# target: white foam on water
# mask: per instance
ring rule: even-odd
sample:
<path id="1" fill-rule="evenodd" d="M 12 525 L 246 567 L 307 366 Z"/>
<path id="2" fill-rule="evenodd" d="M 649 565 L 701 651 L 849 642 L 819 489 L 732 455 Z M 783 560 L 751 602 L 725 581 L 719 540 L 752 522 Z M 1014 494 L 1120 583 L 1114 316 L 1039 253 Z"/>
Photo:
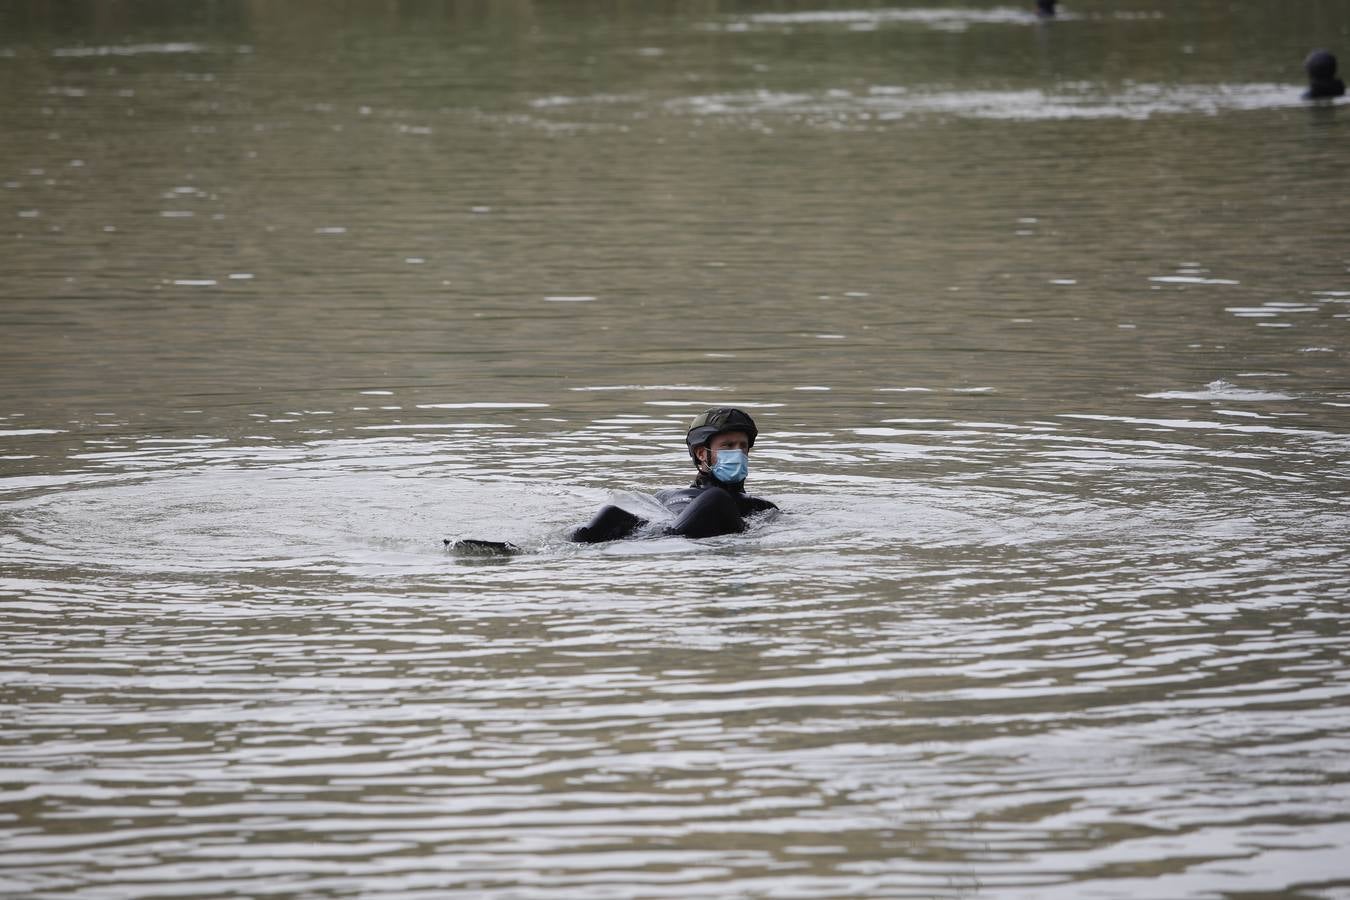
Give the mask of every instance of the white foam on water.
<path id="1" fill-rule="evenodd" d="M 1288 314 L 1313 313 L 1321 311 L 1321 306 L 1274 302 L 1268 302 L 1259 306 L 1251 307 L 1225 307 L 1225 311 L 1230 313 L 1239 318 L 1273 318 Z"/>
<path id="2" fill-rule="evenodd" d="M 1091 119 L 1145 119 L 1161 115 L 1216 115 L 1229 112 L 1301 106 L 1298 85 L 1265 83 L 1218 85 L 1128 84 L 1118 89 L 1083 83 L 1061 85 L 1053 89 L 934 91 L 904 86 L 875 85 L 865 91 L 786 92 L 759 90 L 690 96 L 667 101 L 666 108 L 673 113 L 707 117 L 790 115 L 808 124 L 874 125 L 910 117 L 938 115 L 959 118 L 1028 121 Z"/>
<path id="3" fill-rule="evenodd" d="M 641 384 L 628 384 L 626 385 L 608 385 L 575 387 L 569 388 L 570 391 L 579 392 L 624 391 L 679 391 L 720 392 L 728 389 L 724 387 L 700 385 L 672 384 L 645 385 Z"/>
<path id="4" fill-rule="evenodd" d="M 1150 399 L 1223 401 L 1254 402 L 1295 400 L 1294 396 L 1286 393 L 1240 388 L 1227 381 L 1218 380 L 1208 383 L 1202 391 L 1166 391 L 1137 395 L 1143 398 Z"/>
<path id="5" fill-rule="evenodd" d="M 752 26 L 800 26 L 823 25 L 855 27 L 860 25 L 873 27 L 895 23 L 922 25 L 943 30 L 962 30 L 971 25 L 1033 25 L 1041 21 L 1035 14 L 1024 9 L 1009 7 L 999 7 L 990 9 L 958 8 L 936 8 L 849 10 L 815 10 L 781 13 L 761 13 L 748 16 L 739 21 Z"/>
<path id="6" fill-rule="evenodd" d="M 431 430 L 462 430 L 507 429 L 515 426 L 505 424 L 489 423 L 429 423 L 411 424 L 400 423 L 392 424 L 356 426 L 357 431 L 391 431 L 408 430 L 412 431 Z M 291 420 L 272 420 L 276 421 L 293 421 Z"/>
<path id="7" fill-rule="evenodd" d="M 547 408 L 551 404 L 536 402 L 463 402 L 461 403 L 446 403 L 416 404 L 417 408 L 422 409 L 516 409 Z"/>
<path id="8" fill-rule="evenodd" d="M 148 43 L 120 45 L 87 46 L 58 48 L 51 51 L 51 56 L 56 57 L 134 56 L 152 54 L 194 54 L 208 52 L 209 48 L 203 44 L 191 42 L 166 42 L 164 43 Z"/>
<path id="9" fill-rule="evenodd" d="M 1237 285 L 1241 283 L 1237 280 L 1204 278 L 1205 277 L 1182 275 L 1175 275 L 1171 276 L 1151 276 L 1148 281 L 1163 283 L 1207 285 Z"/>

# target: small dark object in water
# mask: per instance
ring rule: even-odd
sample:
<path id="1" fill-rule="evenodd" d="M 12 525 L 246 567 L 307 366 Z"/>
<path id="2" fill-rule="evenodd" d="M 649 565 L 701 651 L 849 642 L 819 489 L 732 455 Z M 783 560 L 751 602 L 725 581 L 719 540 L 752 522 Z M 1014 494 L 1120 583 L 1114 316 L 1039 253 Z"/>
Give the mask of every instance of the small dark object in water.
<path id="1" fill-rule="evenodd" d="M 1304 66 L 1309 78 L 1310 87 L 1303 95 L 1304 100 L 1327 99 L 1343 96 L 1345 92 L 1345 84 L 1337 75 L 1337 59 L 1329 50 L 1314 50 L 1305 60 Z"/>
<path id="2" fill-rule="evenodd" d="M 1051 18 L 1056 16 L 1056 12 L 1057 0 L 1036 0 L 1037 14 L 1039 17 Z"/>
<path id="3" fill-rule="evenodd" d="M 472 539 L 460 539 L 456 540 L 444 539 L 444 544 L 449 551 L 462 554 L 489 556 L 501 556 L 514 555 L 521 552 L 521 548 L 509 542 Z"/>

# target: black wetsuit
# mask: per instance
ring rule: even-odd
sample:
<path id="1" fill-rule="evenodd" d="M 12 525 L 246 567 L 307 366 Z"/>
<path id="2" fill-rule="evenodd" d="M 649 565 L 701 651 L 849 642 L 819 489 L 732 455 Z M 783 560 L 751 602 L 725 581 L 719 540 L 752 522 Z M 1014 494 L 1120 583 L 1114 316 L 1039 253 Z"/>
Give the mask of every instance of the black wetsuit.
<path id="1" fill-rule="evenodd" d="M 1342 79 L 1335 77 L 1330 77 L 1319 79 L 1315 78 L 1310 81 L 1310 87 L 1303 95 L 1303 100 L 1331 99 L 1344 96 L 1346 92 L 1346 86 Z"/>
<path id="2" fill-rule="evenodd" d="M 743 484 L 727 485 L 717 481 L 706 473 L 701 473 L 689 488 L 665 490 L 657 493 L 655 498 L 676 515 L 675 521 L 663 530 L 667 534 L 695 538 L 701 538 L 741 532 L 746 528 L 744 518 L 749 515 L 776 509 L 776 504 L 744 494 Z M 585 526 L 575 529 L 569 537 L 573 542 L 594 543 L 627 538 L 648 522 L 640 517 L 617 506 L 607 505 Z"/>

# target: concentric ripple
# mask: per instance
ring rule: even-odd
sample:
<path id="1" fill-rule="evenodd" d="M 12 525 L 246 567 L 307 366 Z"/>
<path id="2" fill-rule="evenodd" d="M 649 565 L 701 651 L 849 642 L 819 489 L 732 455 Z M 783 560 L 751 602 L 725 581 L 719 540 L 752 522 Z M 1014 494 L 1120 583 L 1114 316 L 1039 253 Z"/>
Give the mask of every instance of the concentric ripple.
<path id="1" fill-rule="evenodd" d="M 1335 882 L 1336 819 L 1346 803 L 1340 709 L 1350 693 L 1344 674 L 1345 506 L 1307 509 L 1314 483 L 1263 481 L 1250 454 L 1219 455 L 1184 428 L 1165 441 L 1117 433 L 1120 423 L 991 431 L 970 423 L 896 425 L 763 452 L 757 489 L 781 502 L 785 513 L 739 537 L 696 542 L 668 538 L 580 548 L 560 540 L 566 526 L 609 494 L 520 475 L 482 480 L 456 438 L 327 440 L 275 450 L 212 444 L 127 456 L 102 477 L 36 493 L 6 505 L 6 740 L 1 750 L 6 807 L 17 812 L 0 858 L 23 895 L 100 898 L 162 885 L 176 896 L 330 892 L 406 896 L 725 896 L 727 890 L 790 897 L 873 894 L 892 896 L 1073 896 L 1091 883 L 1116 896 L 1171 897 L 1293 865 L 1308 884 Z M 452 528 L 525 543 L 525 555 L 500 561 L 445 556 L 437 538 Z M 565 444 L 510 450 L 476 438 L 477 453 L 536 474 L 566 455 Z M 893 466 L 945 446 L 947 477 L 896 480 Z M 1024 446 L 974 484 L 952 464 L 1006 451 L 1010 439 Z M 1312 435 L 1287 439 L 1315 457 L 1324 446 Z"/>

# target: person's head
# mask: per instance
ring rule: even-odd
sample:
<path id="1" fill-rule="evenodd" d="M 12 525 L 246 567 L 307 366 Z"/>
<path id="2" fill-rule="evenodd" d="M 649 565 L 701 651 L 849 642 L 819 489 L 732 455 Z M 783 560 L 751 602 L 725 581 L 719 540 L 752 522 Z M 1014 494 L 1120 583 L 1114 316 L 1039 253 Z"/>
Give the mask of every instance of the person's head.
<path id="1" fill-rule="evenodd" d="M 698 469 L 725 483 L 739 483 L 744 480 L 746 468 L 744 462 L 755 442 L 759 431 L 753 420 L 747 413 L 735 408 L 711 408 L 702 413 L 693 420 L 686 435 L 686 442 L 691 459 Z"/>
<path id="2" fill-rule="evenodd" d="M 1338 62 L 1335 56 L 1328 51 L 1319 49 L 1310 53 L 1306 59 L 1304 65 L 1309 78 L 1315 81 L 1330 80 L 1336 76 Z"/>

